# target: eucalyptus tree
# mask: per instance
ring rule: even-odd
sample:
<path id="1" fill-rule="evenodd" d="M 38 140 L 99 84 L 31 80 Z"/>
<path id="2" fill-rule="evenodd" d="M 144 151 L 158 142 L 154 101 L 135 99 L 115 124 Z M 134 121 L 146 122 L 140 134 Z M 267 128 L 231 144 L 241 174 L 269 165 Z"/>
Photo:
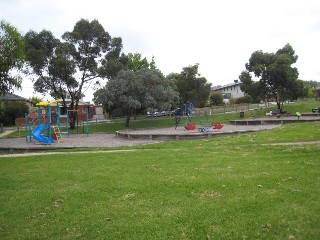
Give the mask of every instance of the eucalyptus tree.
<path id="1" fill-rule="evenodd" d="M 24 42 L 23 37 L 14 26 L 2 20 L 0 23 L 0 96 L 4 95 L 14 88 L 21 88 L 21 77 L 16 73 L 11 72 L 14 70 L 21 70 L 24 62 L 25 57 L 24 46 Z"/>
<path id="2" fill-rule="evenodd" d="M 198 64 L 183 68 L 182 73 L 171 73 L 166 77 L 172 80 L 177 88 L 178 93 L 179 91 L 181 103 L 191 102 L 198 107 L 202 107 L 206 105 L 209 99 L 210 95 L 211 87 L 211 83 L 208 83 L 205 77 L 200 77 L 200 74 L 198 72 Z"/>
<path id="3" fill-rule="evenodd" d="M 173 90 L 174 86 L 171 81 L 167 81 L 157 68 L 153 57 L 150 63 L 145 56 L 144 59 L 140 53 L 128 53 L 126 56 L 126 64 L 123 64 L 123 70 L 119 76 L 113 77 L 111 78 L 104 88 L 97 90 L 94 94 L 94 98 L 93 100 L 95 104 L 102 105 L 104 110 L 111 116 L 116 112 L 127 116 L 126 125 L 129 125 L 130 115 L 135 116 L 137 111 L 144 111 L 148 108 L 170 109 L 178 97 L 178 93 Z M 119 88 L 123 90 L 115 91 Z M 134 99 L 138 101 L 133 101 Z"/>
<path id="4" fill-rule="evenodd" d="M 89 87 L 93 87 L 100 84 L 100 80 L 106 78 L 110 78 L 116 75 L 126 64 L 127 59 L 125 55 L 121 53 L 122 47 L 122 42 L 121 38 L 112 38 L 109 34 L 97 20 L 90 21 L 82 19 L 75 24 L 73 31 L 65 32 L 62 36 L 62 40 L 56 39 L 50 31 L 44 30 L 39 33 L 30 30 L 25 36 L 26 44 L 27 62 L 31 73 L 35 74 L 37 77 L 34 82 L 34 87 L 37 92 L 44 93 L 48 93 L 55 98 L 61 98 L 64 106 L 67 107 L 66 96 L 70 97 L 70 102 L 68 108 L 71 110 L 77 110 L 79 102 L 85 92 Z M 74 112 L 70 112 L 70 127 L 74 129 L 76 118 Z"/>
<path id="5" fill-rule="evenodd" d="M 252 53 L 248 63 L 245 64 L 246 70 L 240 75 L 240 79 L 242 82 L 242 88 L 247 94 L 254 89 L 258 90 L 261 98 L 268 99 L 273 98 L 276 102 L 279 110 L 282 111 L 283 103 L 287 100 L 294 100 L 303 95 L 304 91 L 302 82 L 298 81 L 298 68 L 291 66 L 297 61 L 298 57 L 290 44 L 286 44 L 283 48 L 279 49 L 276 53 L 266 53 L 260 50 Z M 252 80 L 252 73 L 258 80 L 258 84 Z"/>
<path id="6" fill-rule="evenodd" d="M 150 107 L 154 108 L 169 109 L 173 103 L 175 98 L 177 98 L 178 94 L 173 88 L 171 81 L 165 78 L 163 74 L 157 69 L 142 68 L 136 71 L 126 70 L 120 71 L 116 77 L 109 80 L 103 90 L 99 92 L 100 94 L 100 100 L 110 109 L 121 111 L 126 117 L 125 127 L 129 127 L 130 122 L 130 118 L 137 109 L 142 109 Z"/>

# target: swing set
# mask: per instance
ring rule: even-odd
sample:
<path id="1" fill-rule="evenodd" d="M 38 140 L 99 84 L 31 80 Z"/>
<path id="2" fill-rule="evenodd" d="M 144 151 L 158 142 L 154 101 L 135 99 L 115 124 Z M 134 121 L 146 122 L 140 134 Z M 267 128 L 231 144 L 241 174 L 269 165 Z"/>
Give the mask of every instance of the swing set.
<path id="1" fill-rule="evenodd" d="M 224 126 L 221 123 L 217 122 L 212 122 L 210 126 L 208 126 L 209 124 L 208 115 L 206 110 L 204 111 L 207 125 L 204 125 L 204 124 L 200 117 L 199 113 L 195 109 L 193 103 L 188 102 L 188 103 L 183 104 L 175 118 L 176 120 L 176 124 L 175 129 L 177 128 L 180 122 L 181 116 L 185 115 L 185 124 L 184 126 L 186 130 L 193 130 L 196 128 L 196 124 L 192 122 L 191 121 L 191 114 L 195 114 L 201 126 L 198 129 L 199 132 L 209 132 L 214 130 L 212 129 L 220 129 Z"/>

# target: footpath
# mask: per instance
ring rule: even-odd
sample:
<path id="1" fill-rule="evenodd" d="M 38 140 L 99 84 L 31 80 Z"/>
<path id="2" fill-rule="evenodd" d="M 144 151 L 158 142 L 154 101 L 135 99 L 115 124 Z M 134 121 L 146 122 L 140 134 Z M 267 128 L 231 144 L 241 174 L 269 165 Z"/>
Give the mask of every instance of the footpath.
<path id="1" fill-rule="evenodd" d="M 1 133 L 0 134 L 0 138 L 4 137 L 12 133 L 13 132 L 17 131 L 15 130 L 5 130 Z"/>

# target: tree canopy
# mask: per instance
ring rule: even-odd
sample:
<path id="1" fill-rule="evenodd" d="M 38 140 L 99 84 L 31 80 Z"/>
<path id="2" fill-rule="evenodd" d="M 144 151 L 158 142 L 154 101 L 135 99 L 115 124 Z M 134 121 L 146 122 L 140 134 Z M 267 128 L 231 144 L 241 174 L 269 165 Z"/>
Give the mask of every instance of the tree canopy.
<path id="1" fill-rule="evenodd" d="M 102 78 L 110 78 L 116 76 L 119 71 L 127 64 L 127 57 L 121 53 L 122 47 L 122 42 L 121 38 L 112 38 L 104 29 L 100 23 L 96 20 L 90 21 L 82 19 L 75 24 L 72 32 L 65 32 L 62 37 L 62 40 L 56 39 L 50 31 L 44 30 L 39 33 L 30 30 L 25 36 L 26 45 L 27 61 L 32 73 L 38 76 L 34 83 L 34 88 L 37 92 L 44 93 L 48 93 L 55 98 L 61 98 L 64 106 L 67 107 L 66 97 L 68 96 L 70 101 L 69 110 L 77 110 L 78 104 L 83 94 L 90 87 L 97 85 Z M 71 113 L 70 120 L 71 128 L 75 123 L 75 116 Z"/>
<path id="2" fill-rule="evenodd" d="M 131 70 L 135 71 L 139 70 L 143 68 L 147 68 L 156 69 L 154 61 L 154 59 L 153 58 L 151 63 L 149 63 L 146 57 L 142 59 L 142 55 L 140 53 L 136 53 L 132 54 L 133 53 L 128 53 L 127 58 L 128 56 L 128 63 L 127 68 Z"/>
<path id="3" fill-rule="evenodd" d="M 96 92 L 95 99 L 99 101 L 101 104 L 106 105 L 110 112 L 115 110 L 120 111 L 126 116 L 126 127 L 129 127 L 130 118 L 137 109 L 145 109 L 149 107 L 163 109 L 170 109 L 178 95 L 178 93 L 173 90 L 172 82 L 165 78 L 161 72 L 156 69 L 142 68 L 136 71 L 126 70 L 121 70 L 116 77 L 109 80 L 104 89 Z"/>
<path id="4" fill-rule="evenodd" d="M 242 83 L 241 88 L 244 92 L 250 95 L 254 98 L 260 97 L 262 99 L 275 99 L 279 110 L 282 110 L 283 102 L 287 100 L 294 100 L 303 94 L 303 84 L 298 79 L 298 69 L 292 66 L 297 61 L 298 57 L 290 44 L 286 44 L 283 48 L 279 49 L 276 53 L 266 53 L 260 50 L 252 53 L 248 63 L 245 63 L 246 71 L 243 71 L 239 77 Z M 252 73 L 258 79 L 258 83 L 252 80 Z"/>
<path id="5" fill-rule="evenodd" d="M 198 72 L 198 64 L 183 68 L 182 73 L 172 73 L 167 76 L 167 78 L 171 79 L 175 84 L 180 95 L 181 104 L 191 102 L 197 107 L 202 107 L 206 105 L 209 99 L 211 88 L 211 83 L 207 82 L 206 78 L 200 76 Z"/>
<path id="6" fill-rule="evenodd" d="M 210 104 L 215 106 L 224 105 L 223 99 L 223 95 L 222 94 L 217 92 L 213 92 L 210 96 Z"/>
<path id="7" fill-rule="evenodd" d="M 3 20 L 0 23 L 0 96 L 5 94 L 9 92 L 13 88 L 21 88 L 21 79 L 18 74 L 12 74 L 12 70 L 19 70 L 22 68 L 25 56 L 24 47 L 24 42 L 23 37 L 16 28 Z"/>

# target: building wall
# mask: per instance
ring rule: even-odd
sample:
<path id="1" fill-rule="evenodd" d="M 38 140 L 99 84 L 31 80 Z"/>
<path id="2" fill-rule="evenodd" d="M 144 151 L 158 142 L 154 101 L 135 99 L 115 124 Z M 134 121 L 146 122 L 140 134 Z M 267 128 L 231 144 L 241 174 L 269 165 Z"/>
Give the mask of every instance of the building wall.
<path id="1" fill-rule="evenodd" d="M 219 92 L 225 96 L 225 98 L 229 99 L 232 98 L 239 98 L 244 96 L 245 95 L 244 92 L 242 92 L 240 88 L 240 84 L 231 84 L 224 86 L 214 89 L 213 92 Z"/>
<path id="2" fill-rule="evenodd" d="M 103 110 L 102 106 L 97 106 L 95 107 L 96 113 L 94 114 L 101 115 L 103 114 Z"/>

